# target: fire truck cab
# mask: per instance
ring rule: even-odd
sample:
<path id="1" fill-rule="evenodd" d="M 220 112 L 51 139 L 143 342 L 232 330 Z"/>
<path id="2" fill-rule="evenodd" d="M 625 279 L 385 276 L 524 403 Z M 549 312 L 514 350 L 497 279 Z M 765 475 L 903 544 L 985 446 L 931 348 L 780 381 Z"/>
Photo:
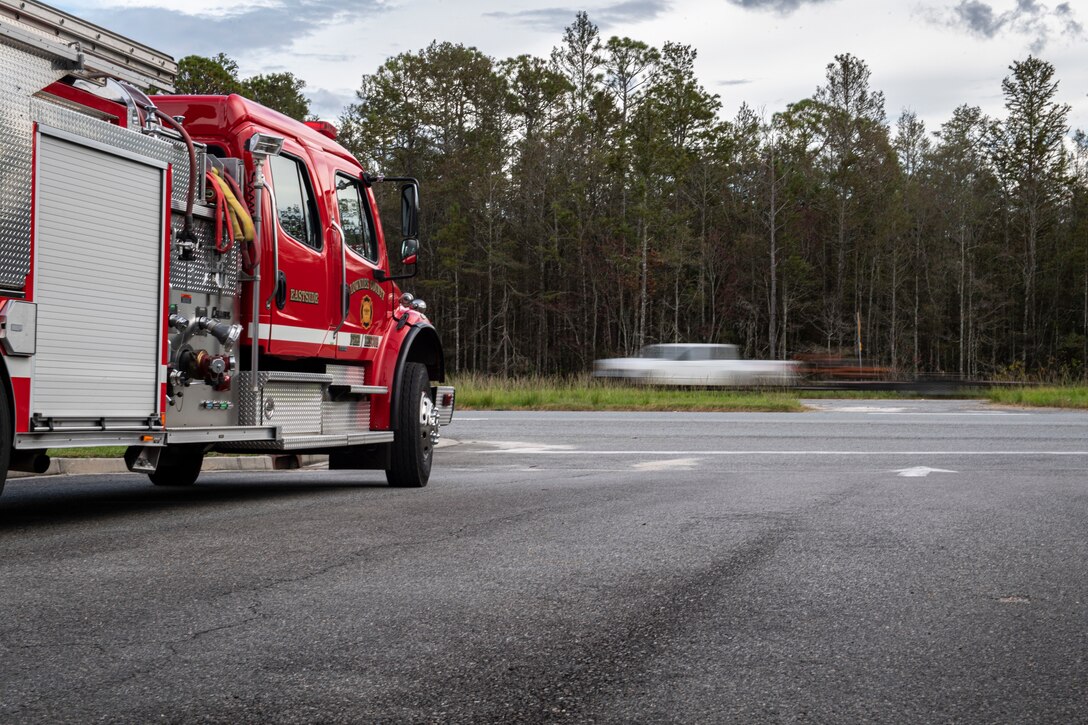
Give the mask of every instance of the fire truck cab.
<path id="1" fill-rule="evenodd" d="M 162 54 L 37 2 L 0 0 L 0 151 L 7 162 L 0 167 L 0 470 L 44 471 L 46 448 L 126 444 L 128 465 L 158 485 L 189 485 L 196 481 L 206 452 L 326 453 L 334 469 L 384 469 L 392 486 L 426 486 L 440 427 L 452 419 L 455 389 L 446 385 L 442 345 L 422 302 L 401 291 L 398 282 L 415 275 L 418 247 L 418 181 L 370 175 L 335 139 L 335 129 L 323 122 L 301 123 L 239 96 L 145 95 L 143 88 L 171 89 L 176 66 Z M 401 239 L 385 239 L 373 187 L 390 182 L 401 187 Z"/>

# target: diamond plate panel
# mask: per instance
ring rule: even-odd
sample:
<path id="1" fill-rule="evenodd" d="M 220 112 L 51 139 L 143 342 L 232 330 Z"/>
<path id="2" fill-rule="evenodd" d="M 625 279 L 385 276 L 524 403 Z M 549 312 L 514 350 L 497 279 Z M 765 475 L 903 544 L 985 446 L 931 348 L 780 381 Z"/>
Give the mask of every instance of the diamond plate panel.
<path id="1" fill-rule="evenodd" d="M 170 283 L 172 289 L 196 293 L 217 294 L 234 298 L 238 293 L 238 279 L 241 267 L 239 246 L 235 244 L 230 251 L 222 255 L 215 252 L 214 222 L 195 216 L 193 230 L 197 240 L 193 259 L 185 261 L 179 258 L 176 248 L 172 251 L 170 266 Z M 173 212 L 171 224 L 175 239 L 184 226 L 184 213 Z"/>
<path id="2" fill-rule="evenodd" d="M 332 383 L 338 385 L 365 385 L 365 368 L 358 366 L 326 365 L 326 373 L 332 377 Z"/>
<path id="3" fill-rule="evenodd" d="M 187 148 L 183 142 L 144 134 L 122 128 L 44 99 L 35 98 L 30 101 L 34 120 L 99 142 L 151 158 L 172 164 L 172 202 L 183 207 L 187 199 L 189 173 Z M 199 174 L 196 200 L 198 204 L 203 198 L 203 174 Z M 197 169 L 203 169 L 204 148 L 198 146 Z"/>
<path id="4" fill-rule="evenodd" d="M 283 436 L 307 435 L 317 435 L 321 434 L 322 398 L 323 388 L 320 384 L 271 382 L 263 388 L 264 425 L 279 425 Z M 270 415 L 268 408 L 270 402 L 275 406 Z"/>
<path id="5" fill-rule="evenodd" d="M 237 390 L 238 424 L 242 426 L 248 426 L 255 425 L 254 421 L 262 419 L 259 414 L 261 403 L 261 390 L 253 391 L 249 382 L 252 376 L 250 372 L 239 372 L 235 377 L 231 386 Z"/>
<path id="6" fill-rule="evenodd" d="M 322 431 L 326 434 L 345 434 L 363 432 L 370 430 L 370 402 L 367 398 L 338 401 L 324 400 L 322 414 Z M 333 385 L 365 385 L 365 368 L 357 366 L 328 365 L 325 372 L 333 378 Z"/>
<path id="7" fill-rule="evenodd" d="M 157 134 L 153 134 L 152 138 L 160 139 L 172 148 L 172 154 L 168 160 L 172 165 L 172 177 L 173 187 L 172 200 L 175 206 L 183 208 L 187 202 L 189 177 L 189 161 L 187 147 L 183 141 Z M 203 170 L 207 169 L 206 156 L 206 145 L 196 143 L 195 148 L 196 167 L 198 171 L 197 183 L 195 193 L 195 203 L 198 204 L 205 198 L 206 180 Z"/>
<path id="8" fill-rule="evenodd" d="M 33 118 L 30 107 L 32 94 L 63 76 L 65 71 L 54 68 L 52 61 L 45 56 L 0 43 L 0 289 L 23 290 L 30 269 L 31 227 L 31 194 L 33 138 Z"/>
<path id="9" fill-rule="evenodd" d="M 322 404 L 322 433 L 327 435 L 365 432 L 370 429 L 370 403 L 369 399 L 357 400 L 333 401 L 324 400 Z"/>
<path id="10" fill-rule="evenodd" d="M 250 383 L 252 374 L 247 371 L 238 373 L 234 383 L 239 391 L 238 405 L 240 425 L 273 425 L 281 427 L 281 436 L 294 435 L 321 434 L 322 401 L 326 387 L 331 381 L 330 376 L 321 374 L 287 373 L 275 371 L 258 373 L 258 390 L 255 394 Z M 274 407 L 271 417 L 265 414 L 265 408 L 270 400 Z"/>

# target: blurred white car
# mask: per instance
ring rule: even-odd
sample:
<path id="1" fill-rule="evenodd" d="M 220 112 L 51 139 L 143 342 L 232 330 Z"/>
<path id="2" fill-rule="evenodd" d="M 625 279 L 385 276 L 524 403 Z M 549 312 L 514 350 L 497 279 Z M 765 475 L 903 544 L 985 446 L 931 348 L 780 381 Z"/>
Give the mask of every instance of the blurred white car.
<path id="1" fill-rule="evenodd" d="M 738 346 L 730 344 L 710 344 L 679 343 L 650 345 L 643 348 L 637 357 L 605 359 L 594 361 L 593 377 L 620 379 L 647 384 L 689 386 L 788 386 L 796 384 L 800 376 L 799 365 L 793 361 L 741 360 Z"/>

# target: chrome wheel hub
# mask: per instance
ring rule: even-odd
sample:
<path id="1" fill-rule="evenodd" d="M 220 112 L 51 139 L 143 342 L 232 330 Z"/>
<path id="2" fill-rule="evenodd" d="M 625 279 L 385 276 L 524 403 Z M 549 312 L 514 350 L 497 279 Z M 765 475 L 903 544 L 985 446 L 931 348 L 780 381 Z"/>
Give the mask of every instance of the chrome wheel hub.
<path id="1" fill-rule="evenodd" d="M 430 397 L 426 392 L 421 395 L 419 417 L 420 422 L 421 436 L 424 440 L 425 450 L 428 455 L 430 451 L 430 448 L 437 444 L 440 438 L 439 417 L 439 412 Z"/>

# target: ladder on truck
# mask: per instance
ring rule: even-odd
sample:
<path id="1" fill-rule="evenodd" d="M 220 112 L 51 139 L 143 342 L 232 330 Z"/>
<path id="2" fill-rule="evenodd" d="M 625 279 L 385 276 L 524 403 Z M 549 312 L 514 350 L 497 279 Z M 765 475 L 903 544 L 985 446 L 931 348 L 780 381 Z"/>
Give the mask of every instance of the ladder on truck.
<path id="1" fill-rule="evenodd" d="M 85 72 L 89 74 L 102 73 L 127 81 L 142 89 L 155 88 L 162 92 L 173 92 L 178 66 L 171 56 L 35 0 L 0 0 L 0 38 L 8 44 L 34 52 L 43 53 L 65 62 L 68 70 Z"/>

